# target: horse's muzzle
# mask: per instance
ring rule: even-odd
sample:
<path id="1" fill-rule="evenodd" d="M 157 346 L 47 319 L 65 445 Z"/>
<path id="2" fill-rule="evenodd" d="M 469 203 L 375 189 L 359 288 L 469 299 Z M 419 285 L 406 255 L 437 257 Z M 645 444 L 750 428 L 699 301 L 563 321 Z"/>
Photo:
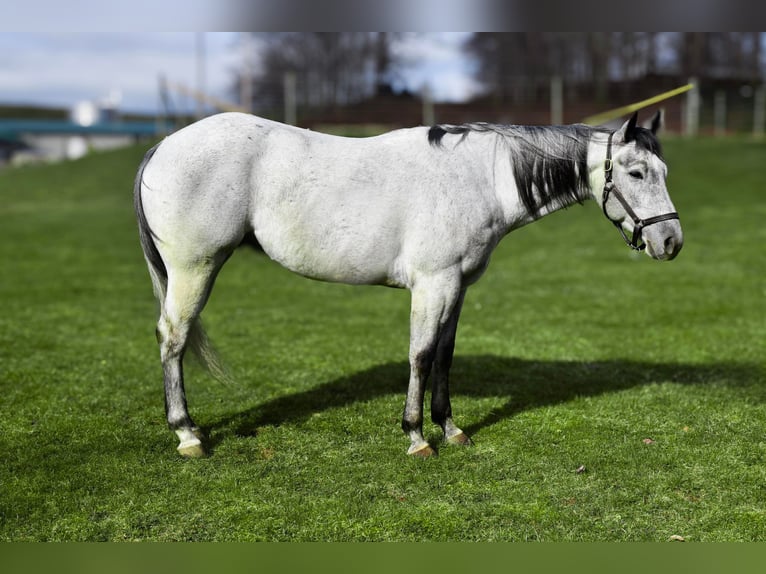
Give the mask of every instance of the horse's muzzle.
<path id="1" fill-rule="evenodd" d="M 657 260 L 671 260 L 675 258 L 681 250 L 683 246 L 683 235 L 680 224 L 677 220 L 662 223 L 657 225 L 652 228 L 646 228 L 643 232 L 644 240 L 647 246 L 646 251 L 649 256 Z"/>

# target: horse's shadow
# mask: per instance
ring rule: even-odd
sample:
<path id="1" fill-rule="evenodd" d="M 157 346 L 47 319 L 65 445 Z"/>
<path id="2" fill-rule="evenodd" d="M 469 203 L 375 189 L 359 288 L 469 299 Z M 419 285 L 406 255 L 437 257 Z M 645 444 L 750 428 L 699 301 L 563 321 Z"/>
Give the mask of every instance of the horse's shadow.
<path id="1" fill-rule="evenodd" d="M 755 364 L 726 362 L 710 364 L 656 363 L 627 360 L 609 360 L 603 361 L 527 360 L 485 355 L 455 356 L 451 372 L 451 392 L 459 416 L 459 396 L 492 397 L 506 398 L 503 405 L 486 413 L 481 419 L 463 427 L 469 435 L 526 410 L 563 403 L 578 397 L 589 397 L 655 383 L 668 382 L 686 385 L 722 384 L 739 388 L 757 401 L 766 400 L 763 368 Z M 207 427 L 208 432 L 231 427 L 236 435 L 253 436 L 260 427 L 304 420 L 318 412 L 392 394 L 400 395 L 403 405 L 409 369 L 406 362 L 395 362 L 377 366 L 294 394 L 282 396 L 250 408 L 224 416 Z M 213 431 L 213 448 L 216 442 L 215 436 L 220 434 Z"/>

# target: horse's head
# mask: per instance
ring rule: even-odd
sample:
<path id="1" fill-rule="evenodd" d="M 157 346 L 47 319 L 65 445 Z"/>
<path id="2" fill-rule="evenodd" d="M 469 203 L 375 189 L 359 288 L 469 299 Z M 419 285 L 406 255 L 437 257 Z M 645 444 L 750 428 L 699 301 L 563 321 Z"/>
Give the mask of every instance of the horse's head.
<path id="1" fill-rule="evenodd" d="M 603 212 L 620 230 L 629 246 L 637 250 L 646 249 L 646 253 L 654 259 L 663 260 L 673 259 L 679 252 L 683 244 L 683 235 L 678 217 L 666 187 L 667 167 L 662 158 L 660 146 L 656 136 L 663 120 L 659 111 L 648 129 L 637 126 L 637 114 L 633 115 L 622 127 L 609 136 L 604 167 L 604 189 L 600 198 Z"/>

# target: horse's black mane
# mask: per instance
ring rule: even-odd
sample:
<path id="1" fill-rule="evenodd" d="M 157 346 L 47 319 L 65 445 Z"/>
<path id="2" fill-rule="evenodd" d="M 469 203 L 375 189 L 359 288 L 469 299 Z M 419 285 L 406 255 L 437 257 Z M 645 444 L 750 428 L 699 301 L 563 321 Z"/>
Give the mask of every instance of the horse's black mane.
<path id="1" fill-rule="evenodd" d="M 632 133 L 632 137 L 635 142 L 637 147 L 648 151 L 662 159 L 663 159 L 662 150 L 659 140 L 651 130 L 637 126 Z"/>
<path id="2" fill-rule="evenodd" d="M 514 176 L 521 200 L 530 215 L 538 217 L 541 208 L 552 204 L 563 206 L 580 203 L 586 198 L 589 183 L 588 178 L 587 155 L 588 143 L 593 133 L 609 133 L 606 129 L 579 124 L 560 126 L 532 126 L 500 125 L 484 123 L 469 123 L 461 125 L 442 124 L 431 127 L 428 132 L 428 142 L 434 146 L 441 146 L 443 137 L 447 134 L 461 135 L 460 143 L 472 132 L 498 134 L 508 148 Z M 649 130 L 637 127 L 631 133 L 636 145 L 661 157 L 661 149 L 657 137 Z"/>

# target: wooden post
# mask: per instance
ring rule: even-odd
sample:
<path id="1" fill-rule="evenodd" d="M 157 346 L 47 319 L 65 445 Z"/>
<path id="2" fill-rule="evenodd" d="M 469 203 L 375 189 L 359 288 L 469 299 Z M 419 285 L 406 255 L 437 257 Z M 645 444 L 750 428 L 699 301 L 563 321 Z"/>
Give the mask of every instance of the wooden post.
<path id="1" fill-rule="evenodd" d="M 694 86 L 687 94 L 684 111 L 684 136 L 691 137 L 697 135 L 699 124 L 699 116 L 700 106 L 699 89 L 696 78 L 692 76 L 689 80 Z"/>
<path id="2" fill-rule="evenodd" d="M 422 90 L 422 121 L 424 126 L 431 126 L 435 124 L 435 118 L 434 105 L 432 100 L 430 87 L 427 83 Z"/>
<path id="3" fill-rule="evenodd" d="M 252 112 L 253 102 L 253 53 L 255 50 L 250 33 L 245 34 L 240 34 L 242 37 L 240 41 L 241 43 L 242 59 L 240 79 L 240 104 L 248 113 Z"/>
<path id="4" fill-rule="evenodd" d="M 715 91 L 714 100 L 714 134 L 717 136 L 725 135 L 726 129 L 726 93 L 722 90 Z"/>
<path id="5" fill-rule="evenodd" d="M 550 121 L 551 125 L 563 125 L 563 82 L 561 77 L 556 75 L 556 76 L 551 77 L 550 86 Z"/>
<path id="6" fill-rule="evenodd" d="M 763 83 L 756 88 L 754 95 L 754 105 L 753 128 L 753 136 L 757 138 L 763 138 L 766 121 L 766 110 L 764 109 L 766 106 L 766 86 Z"/>
<path id="7" fill-rule="evenodd" d="M 296 125 L 297 120 L 296 76 L 294 72 L 289 71 L 284 74 L 284 120 L 287 125 Z"/>

